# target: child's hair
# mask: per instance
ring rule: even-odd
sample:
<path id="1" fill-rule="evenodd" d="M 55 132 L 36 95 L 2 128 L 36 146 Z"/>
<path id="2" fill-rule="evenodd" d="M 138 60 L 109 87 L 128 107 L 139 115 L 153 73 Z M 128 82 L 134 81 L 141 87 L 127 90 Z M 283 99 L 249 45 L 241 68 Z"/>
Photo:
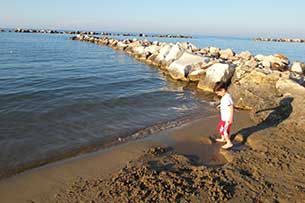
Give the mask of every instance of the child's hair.
<path id="1" fill-rule="evenodd" d="M 218 82 L 217 81 L 213 89 L 214 92 L 219 91 L 221 91 L 223 88 L 226 92 L 228 87 L 227 84 L 225 82 L 221 81 Z"/>

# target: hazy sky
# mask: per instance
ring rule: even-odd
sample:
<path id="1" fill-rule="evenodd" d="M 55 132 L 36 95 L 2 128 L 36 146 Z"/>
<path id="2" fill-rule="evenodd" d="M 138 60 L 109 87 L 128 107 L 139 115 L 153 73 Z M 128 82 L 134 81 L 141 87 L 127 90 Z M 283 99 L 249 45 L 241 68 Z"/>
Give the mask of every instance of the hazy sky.
<path id="1" fill-rule="evenodd" d="M 300 37 L 305 37 L 305 0 L 213 0 L 153 0 L 149 1 L 141 0 L 32 0 L 0 0 L 0 27 L 11 28 L 17 27 L 30 28 L 74 29 L 105 31 L 144 32 L 178 33 L 191 34 L 218 35 L 243 36 Z"/>

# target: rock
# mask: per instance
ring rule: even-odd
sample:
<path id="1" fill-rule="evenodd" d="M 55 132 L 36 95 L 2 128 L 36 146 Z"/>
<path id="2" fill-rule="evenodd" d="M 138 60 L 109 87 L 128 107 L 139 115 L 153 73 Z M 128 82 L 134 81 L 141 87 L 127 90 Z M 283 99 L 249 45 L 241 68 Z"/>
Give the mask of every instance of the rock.
<path id="1" fill-rule="evenodd" d="M 113 41 L 109 43 L 109 46 L 113 48 L 115 48 L 118 42 L 118 40 L 111 40 Z"/>
<path id="2" fill-rule="evenodd" d="M 292 67 L 291 65 L 290 71 L 300 74 L 305 74 L 305 64 L 304 64 L 300 62 L 293 62 Z"/>
<path id="3" fill-rule="evenodd" d="M 277 107 L 278 105 L 281 94 L 277 91 L 276 86 L 277 81 L 283 76 L 280 72 L 274 72 L 270 74 L 265 74 L 259 69 L 246 66 L 240 66 L 235 68 L 236 70 L 231 80 L 231 84 L 229 90 L 232 95 L 234 99 L 234 105 L 239 108 L 252 110 L 251 113 L 251 118 L 258 122 L 263 120 L 269 115 L 270 111 L 264 111 L 258 115 L 254 113 L 260 110 Z"/>
<path id="4" fill-rule="evenodd" d="M 288 58 L 282 54 L 275 54 L 272 56 L 276 59 L 275 60 L 270 62 L 272 63 L 271 65 L 271 69 L 274 70 L 284 71 L 288 70 L 289 66 L 288 68 L 289 63 L 290 63 Z"/>
<path id="5" fill-rule="evenodd" d="M 80 39 L 76 36 L 73 36 L 68 39 L 74 40 L 78 40 Z"/>
<path id="6" fill-rule="evenodd" d="M 260 54 L 259 54 L 255 56 L 255 59 L 258 61 L 262 61 L 264 58 L 264 56 Z"/>
<path id="7" fill-rule="evenodd" d="M 238 57 L 244 60 L 250 60 L 252 56 L 252 54 L 248 51 L 244 51 L 240 53 L 239 52 Z"/>
<path id="8" fill-rule="evenodd" d="M 140 41 L 142 46 L 146 47 L 152 45 L 152 42 L 148 41 L 150 40 L 145 39 Z"/>
<path id="9" fill-rule="evenodd" d="M 220 56 L 220 48 L 213 47 L 209 47 L 209 52 L 211 56 L 218 57 Z"/>
<path id="10" fill-rule="evenodd" d="M 191 71 L 188 76 L 189 80 L 192 81 L 199 81 L 204 75 L 205 77 L 206 71 L 207 70 L 201 69 L 196 69 L 198 70 Z"/>
<path id="11" fill-rule="evenodd" d="M 155 44 L 152 45 L 145 48 L 145 52 L 148 52 L 152 54 L 157 54 L 158 52 L 161 48 L 161 47 Z"/>
<path id="12" fill-rule="evenodd" d="M 190 65 L 184 66 L 170 65 L 170 67 L 168 69 L 169 74 L 173 79 L 178 80 L 182 80 L 186 81 L 187 80 L 187 76 L 192 68 L 192 66 Z"/>
<path id="13" fill-rule="evenodd" d="M 226 50 L 222 50 L 218 53 L 220 53 L 220 58 L 227 60 L 233 57 L 235 54 L 231 49 L 224 49 Z"/>
<path id="14" fill-rule="evenodd" d="M 304 103 L 305 88 L 292 80 L 285 78 L 281 78 L 277 81 L 276 86 L 277 90 L 282 94 L 287 97 L 291 97 L 292 98 L 291 103 L 291 110 L 293 110 L 289 116 L 285 121 L 285 126 L 289 126 L 289 130 L 293 132 L 299 132 L 304 135 L 305 131 L 304 121 L 305 117 L 305 101 Z"/>
<path id="15" fill-rule="evenodd" d="M 167 70 L 168 70 L 171 77 L 177 80 L 187 80 L 187 76 L 192 68 L 192 66 L 201 62 L 203 63 L 207 63 L 209 59 L 205 57 L 200 56 L 187 52 L 183 52 L 179 59 L 176 60 L 172 63 L 170 65 Z"/>
<path id="16" fill-rule="evenodd" d="M 133 53 L 135 58 L 144 62 L 146 62 L 147 59 L 150 55 L 150 53 L 145 51 L 145 47 L 143 46 L 138 46 L 140 47 L 136 47 L 133 49 Z"/>
<path id="17" fill-rule="evenodd" d="M 138 55 L 145 55 L 146 53 L 145 51 L 145 47 L 141 46 L 139 46 L 134 48 L 133 47 L 133 52 Z"/>
<path id="18" fill-rule="evenodd" d="M 213 65 L 206 70 L 206 76 L 199 81 L 197 88 L 202 90 L 207 91 L 213 92 L 213 89 L 215 85 L 215 83 L 220 81 L 229 82 L 234 73 L 234 71 L 235 69 L 233 65 L 221 63 L 217 63 Z"/>
<path id="19" fill-rule="evenodd" d="M 256 60 L 253 58 L 245 62 L 245 65 L 253 68 L 256 68 L 258 64 Z"/>
<path id="20" fill-rule="evenodd" d="M 177 59 L 183 54 L 184 50 L 184 49 L 177 45 L 173 45 L 169 51 L 165 58 L 165 61 L 168 63 L 170 63 Z"/>
<path id="21" fill-rule="evenodd" d="M 271 66 L 271 62 L 268 60 L 263 60 L 261 63 L 263 67 L 269 69 Z"/>
<path id="22" fill-rule="evenodd" d="M 129 46 L 125 48 L 125 51 L 130 54 L 134 53 L 133 52 L 133 49 L 136 47 L 142 46 L 140 42 L 141 41 L 133 40 L 132 42 L 127 45 Z M 109 40 L 109 43 L 111 43 L 111 40 Z"/>
<path id="23" fill-rule="evenodd" d="M 276 54 L 274 55 L 267 56 L 257 55 L 255 58 L 260 61 L 261 65 L 266 68 L 270 68 L 272 70 L 284 71 L 288 70 L 288 66 L 289 62 L 288 58 L 281 54 Z"/>
<path id="24" fill-rule="evenodd" d="M 177 45 L 184 49 L 189 51 L 190 52 L 194 52 L 199 50 L 199 48 L 198 48 L 194 45 L 188 42 L 179 43 L 178 41 Z"/>
<path id="25" fill-rule="evenodd" d="M 153 62 L 154 62 L 154 64 L 159 66 L 163 64 L 161 63 L 165 61 L 165 58 L 171 49 L 172 45 L 170 44 L 166 44 L 164 45 L 163 45 L 159 51 L 158 55 L 155 58 Z"/>
<path id="26" fill-rule="evenodd" d="M 245 64 L 242 64 L 238 66 L 235 69 L 235 70 L 234 74 L 232 78 L 232 82 L 237 82 L 242 79 L 242 78 L 246 76 L 246 74 L 251 72 L 251 71 L 255 69 L 256 68 Z"/>
<path id="27" fill-rule="evenodd" d="M 209 52 L 205 50 L 207 49 L 200 49 L 197 51 L 192 52 L 198 55 L 207 55 L 208 53 Z"/>
<path id="28" fill-rule="evenodd" d="M 128 45 L 120 41 L 121 42 L 118 42 L 116 46 L 117 46 L 117 49 L 122 50 L 124 50 L 127 46 L 128 48 Z"/>
<path id="29" fill-rule="evenodd" d="M 281 54 L 274 54 L 273 56 L 281 60 L 283 63 L 288 64 L 289 64 L 289 60 L 285 55 Z"/>

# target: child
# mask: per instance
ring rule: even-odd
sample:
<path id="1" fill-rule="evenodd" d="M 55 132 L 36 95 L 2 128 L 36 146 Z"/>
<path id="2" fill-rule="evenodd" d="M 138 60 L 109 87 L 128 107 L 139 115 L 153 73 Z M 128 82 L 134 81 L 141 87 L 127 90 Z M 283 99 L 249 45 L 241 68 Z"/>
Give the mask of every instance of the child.
<path id="1" fill-rule="evenodd" d="M 230 139 L 229 132 L 230 134 L 230 129 L 233 122 L 233 118 L 234 110 L 232 97 L 227 91 L 227 85 L 223 82 L 217 82 L 214 88 L 214 92 L 219 96 L 221 96 L 220 106 L 221 120 L 219 121 L 218 128 L 218 132 L 220 133 L 221 137 L 220 139 L 216 139 L 216 141 L 221 142 L 225 142 L 227 143 L 221 147 L 224 149 L 228 149 L 232 147 L 233 145 Z"/>

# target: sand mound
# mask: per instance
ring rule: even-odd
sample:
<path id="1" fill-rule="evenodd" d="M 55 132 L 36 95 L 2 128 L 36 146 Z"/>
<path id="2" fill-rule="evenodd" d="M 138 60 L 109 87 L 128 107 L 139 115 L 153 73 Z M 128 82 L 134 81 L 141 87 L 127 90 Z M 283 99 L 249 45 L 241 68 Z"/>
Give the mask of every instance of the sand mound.
<path id="1" fill-rule="evenodd" d="M 94 179 L 88 180 L 80 178 L 67 190 L 55 196 L 58 202 L 192 202 L 196 201 L 213 202 L 222 202 L 232 198 L 234 191 L 234 182 L 228 178 L 221 168 L 209 168 L 197 165 L 196 162 L 182 155 L 177 154 L 167 148 L 152 148 L 139 159 L 130 163 L 118 173 L 111 174 L 108 179 Z"/>

